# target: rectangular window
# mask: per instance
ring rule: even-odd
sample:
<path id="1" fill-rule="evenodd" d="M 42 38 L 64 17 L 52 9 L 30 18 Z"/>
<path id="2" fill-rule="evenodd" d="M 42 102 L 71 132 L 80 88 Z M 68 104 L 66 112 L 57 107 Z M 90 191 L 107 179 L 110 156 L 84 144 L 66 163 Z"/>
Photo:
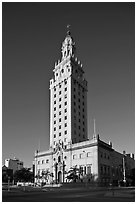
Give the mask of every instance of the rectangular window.
<path id="1" fill-rule="evenodd" d="M 67 82 L 65 79 L 65 84 L 66 86 Z"/>
<path id="2" fill-rule="evenodd" d="M 61 108 L 61 104 L 60 103 L 59 108 Z"/>
<path id="3" fill-rule="evenodd" d="M 61 101 L 61 98 L 59 98 L 59 101 Z"/>
<path id="4" fill-rule="evenodd" d="M 56 104 L 56 101 L 54 101 L 54 104 Z"/>
<path id="5" fill-rule="evenodd" d="M 54 88 L 54 91 L 56 91 L 56 88 Z"/>
<path id="6" fill-rule="evenodd" d="M 60 131 L 59 136 L 61 136 L 61 132 Z"/>
<path id="7" fill-rule="evenodd" d="M 76 102 L 74 102 L 74 107 L 76 104 Z"/>
<path id="8" fill-rule="evenodd" d="M 54 124 L 56 124 L 56 121 L 54 121 Z"/>
<path id="9" fill-rule="evenodd" d="M 64 142 L 68 141 L 66 140 L 68 139 L 64 138 Z"/>
<path id="10" fill-rule="evenodd" d="M 59 115 L 61 115 L 61 111 L 59 111 Z"/>
<path id="11" fill-rule="evenodd" d="M 84 166 L 84 174 L 86 174 L 86 166 Z"/>
<path id="12" fill-rule="evenodd" d="M 54 134 L 54 138 L 56 138 L 56 134 Z"/>
<path id="13" fill-rule="evenodd" d="M 44 160 L 42 160 L 42 164 L 44 164 Z"/>
<path id="14" fill-rule="evenodd" d="M 61 88 L 61 84 L 59 84 L 59 88 Z"/>
<path id="15" fill-rule="evenodd" d="M 75 87 L 74 90 L 75 91 L 76 91 Z"/>
<path id="16" fill-rule="evenodd" d="M 59 96 L 61 93 L 61 91 L 59 91 Z"/>
<path id="17" fill-rule="evenodd" d="M 59 122 L 61 122 L 61 118 L 59 118 Z"/>
<path id="18" fill-rule="evenodd" d="M 61 129 L 61 125 L 60 124 L 59 129 Z"/>
<path id="19" fill-rule="evenodd" d="M 74 100 L 76 98 L 75 94 L 74 96 Z"/>
<path id="20" fill-rule="evenodd" d="M 54 131 L 56 131 L 56 127 L 54 127 Z"/>
<path id="21" fill-rule="evenodd" d="M 63 133 L 67 134 L 67 130 Z"/>
<path id="22" fill-rule="evenodd" d="M 91 157 L 92 155 L 91 151 L 90 153 L 89 151 L 87 154 L 87 157 Z"/>
<path id="23" fill-rule="evenodd" d="M 54 94 L 54 99 L 56 96 L 56 94 Z"/>
<path id="24" fill-rule="evenodd" d="M 65 123 L 65 127 L 67 127 L 67 123 Z"/>
<path id="25" fill-rule="evenodd" d="M 67 98 L 67 94 L 65 94 L 64 98 Z"/>
<path id="26" fill-rule="evenodd" d="M 74 113 L 76 113 L 76 109 L 74 109 Z"/>
<path id="27" fill-rule="evenodd" d="M 67 107 L 65 110 L 65 114 L 67 111 Z"/>
<path id="28" fill-rule="evenodd" d="M 54 117 L 56 117 L 56 114 L 54 114 Z"/>
<path id="29" fill-rule="evenodd" d="M 80 158 L 84 158 L 84 154 L 82 153 L 78 156 L 80 156 Z"/>
<path id="30" fill-rule="evenodd" d="M 66 105 L 67 105 L 67 102 L 63 103 Z"/>
<path id="31" fill-rule="evenodd" d="M 65 91 L 67 91 L 67 87 L 66 86 Z"/>
<path id="32" fill-rule="evenodd" d="M 48 160 L 47 158 L 46 163 L 49 163 L 49 159 Z"/>
<path id="33" fill-rule="evenodd" d="M 77 155 L 73 155 L 73 159 L 76 159 L 77 157 Z"/>
<path id="34" fill-rule="evenodd" d="M 91 166 L 87 166 L 87 174 L 91 174 Z"/>
<path id="35" fill-rule="evenodd" d="M 65 121 L 67 118 L 67 116 L 65 116 Z"/>
<path id="36" fill-rule="evenodd" d="M 80 110 L 80 105 L 78 107 Z"/>
<path id="37" fill-rule="evenodd" d="M 56 111 L 56 107 L 54 107 L 54 111 Z"/>

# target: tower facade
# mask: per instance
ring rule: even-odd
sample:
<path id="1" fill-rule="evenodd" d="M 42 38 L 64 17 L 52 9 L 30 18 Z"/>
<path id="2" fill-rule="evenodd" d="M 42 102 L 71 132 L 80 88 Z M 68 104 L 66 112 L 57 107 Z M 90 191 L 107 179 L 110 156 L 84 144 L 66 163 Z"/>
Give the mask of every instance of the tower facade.
<path id="1" fill-rule="evenodd" d="M 66 149 L 68 144 L 72 144 L 84 141 L 88 139 L 87 136 L 87 82 L 84 78 L 84 73 L 81 62 L 77 58 L 75 55 L 75 43 L 72 38 L 69 30 L 65 39 L 62 44 L 61 53 L 62 53 L 61 60 L 55 63 L 54 74 L 53 78 L 50 81 L 50 147 L 55 149 L 57 144 L 61 144 Z"/>
<path id="2" fill-rule="evenodd" d="M 117 181 L 122 179 L 123 174 L 120 174 L 121 170 L 123 154 L 119 153 L 112 148 L 112 143 L 108 144 L 100 140 L 99 134 L 96 134 L 95 119 L 94 122 L 94 130 L 93 137 L 88 138 L 87 129 L 87 82 L 84 78 L 84 71 L 81 63 L 75 55 L 75 44 L 71 35 L 69 30 L 62 44 L 61 53 L 61 60 L 56 61 L 53 71 L 53 77 L 50 81 L 50 148 L 46 151 L 35 151 L 35 182 L 38 183 L 49 184 L 69 182 L 73 182 L 74 178 L 70 173 L 73 169 L 77 175 L 75 182 L 84 182 L 88 183 L 97 182 L 105 184 L 108 184 L 116 179 Z M 134 159 L 129 157 L 129 162 L 130 166 L 129 169 L 134 168 Z M 118 174 L 113 173 L 119 171 Z"/>

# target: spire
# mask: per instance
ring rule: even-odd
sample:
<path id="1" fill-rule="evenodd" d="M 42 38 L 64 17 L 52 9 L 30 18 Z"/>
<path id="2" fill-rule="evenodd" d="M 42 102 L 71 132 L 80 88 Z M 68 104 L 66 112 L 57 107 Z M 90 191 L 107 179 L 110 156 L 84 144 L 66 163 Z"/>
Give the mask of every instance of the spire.
<path id="1" fill-rule="evenodd" d="M 96 138 L 96 127 L 95 118 L 94 120 L 94 127 L 93 138 Z"/>
<path id="2" fill-rule="evenodd" d="M 95 118 L 94 121 L 94 135 L 96 135 L 96 127 Z"/>
<path id="3" fill-rule="evenodd" d="M 67 36 L 71 34 L 70 31 L 70 25 L 68 23 L 67 28 Z"/>
<path id="4" fill-rule="evenodd" d="M 67 58 L 67 57 L 71 57 L 74 53 L 75 47 L 74 49 L 75 42 L 74 44 L 73 39 L 70 34 L 70 25 L 67 25 L 67 37 L 66 35 L 65 39 L 62 44 L 62 58 L 63 60 Z"/>

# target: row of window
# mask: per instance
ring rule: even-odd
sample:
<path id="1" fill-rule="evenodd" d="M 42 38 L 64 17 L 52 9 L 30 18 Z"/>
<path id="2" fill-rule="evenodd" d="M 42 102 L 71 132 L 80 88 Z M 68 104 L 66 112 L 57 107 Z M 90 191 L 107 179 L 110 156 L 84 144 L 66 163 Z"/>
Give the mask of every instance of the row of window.
<path id="1" fill-rule="evenodd" d="M 74 120 L 76 120 L 76 115 L 74 115 Z M 83 120 L 85 118 L 84 113 L 82 117 L 83 117 Z M 79 122 L 81 122 L 80 117 L 78 121 Z"/>
<path id="2" fill-rule="evenodd" d="M 64 103 L 65 107 L 67 105 L 67 101 L 65 101 Z M 56 101 L 54 101 L 54 106 L 56 103 Z M 59 100 L 61 101 L 61 97 Z"/>
<path id="3" fill-rule="evenodd" d="M 64 90 L 67 91 L 67 87 L 66 86 Z M 63 92 L 59 91 L 59 95 L 61 95 L 61 93 Z M 56 96 L 56 94 L 54 94 L 54 99 Z"/>
<path id="4" fill-rule="evenodd" d="M 64 69 L 62 69 L 61 71 L 62 75 L 64 73 Z M 69 67 L 68 69 L 67 69 L 69 73 L 70 71 Z M 56 77 L 57 76 L 60 74 L 56 73 Z"/>
<path id="5" fill-rule="evenodd" d="M 87 165 L 89 166 L 80 166 L 80 174 L 82 175 L 87 174 L 91 174 L 91 165 Z"/>
<path id="6" fill-rule="evenodd" d="M 48 163 L 49 163 L 49 159 L 45 159 L 47 160 L 43 160 L 42 159 L 41 164 Z M 40 160 L 39 159 L 38 164 L 40 164 Z"/>
<path id="7" fill-rule="evenodd" d="M 87 157 L 92 157 L 92 153 L 90 152 L 85 153 L 84 151 L 84 153 L 80 153 L 79 156 L 75 154 L 73 155 L 73 159 L 77 159 L 80 158 L 81 159 Z"/>
<path id="8" fill-rule="evenodd" d="M 64 119 L 67 120 L 67 116 L 65 116 Z M 54 114 L 54 119 L 56 116 L 56 114 Z M 61 115 L 61 114 L 62 113 L 58 114 Z"/>
<path id="9" fill-rule="evenodd" d="M 67 140 L 67 138 L 64 138 L 64 142 L 68 141 Z M 54 142 L 54 146 L 56 144 L 55 140 Z M 61 143 L 61 140 L 59 140 L 59 143 Z"/>
<path id="10" fill-rule="evenodd" d="M 64 110 L 65 114 L 67 112 L 67 108 L 65 108 Z M 54 111 L 56 111 L 56 107 L 54 107 Z M 61 111 L 59 111 L 59 115 L 61 115 Z M 59 105 L 59 108 L 61 108 L 61 105 Z"/>
<path id="11" fill-rule="evenodd" d="M 100 155 L 101 158 L 104 158 L 109 160 L 110 157 L 108 157 L 110 156 L 105 153 L 101 152 Z"/>
<path id="12" fill-rule="evenodd" d="M 62 84 L 59 84 L 59 88 L 63 87 L 62 86 Z M 65 80 L 64 82 L 66 86 L 67 82 L 67 81 Z M 54 87 L 54 91 L 56 91 L 56 87 Z"/>
<path id="13" fill-rule="evenodd" d="M 78 89 L 82 88 L 82 92 L 84 92 L 84 89 L 80 83 L 74 79 L 74 87 L 77 83 L 78 85 Z"/>
<path id="14" fill-rule="evenodd" d="M 104 165 L 101 164 L 100 167 L 100 173 L 102 174 L 106 174 L 110 175 L 110 166 Z"/>
<path id="15" fill-rule="evenodd" d="M 75 129 L 77 126 L 75 122 L 74 125 Z M 85 125 L 85 122 L 83 120 L 83 125 Z M 79 126 L 79 130 L 80 128 L 82 126 Z"/>
<path id="16" fill-rule="evenodd" d="M 61 108 L 61 104 L 59 104 L 59 110 Z M 74 108 L 74 113 L 76 113 L 76 109 Z M 56 107 L 54 107 L 54 111 L 56 111 Z M 79 110 L 80 109 L 80 105 L 78 105 Z M 67 109 L 63 110 L 66 112 L 67 112 Z M 76 104 L 74 101 L 74 103 L 74 107 Z M 84 108 L 82 110 L 84 113 Z M 79 114 L 80 116 L 80 111 Z M 66 104 L 67 104 L 67 103 L 66 102 Z"/>
<path id="17" fill-rule="evenodd" d="M 67 135 L 67 130 L 66 131 L 65 129 L 64 134 Z M 55 139 L 57 135 L 54 133 L 54 137 Z M 61 132 L 59 132 L 59 136 L 61 136 Z M 54 129 L 54 131 L 55 131 L 55 130 Z"/>

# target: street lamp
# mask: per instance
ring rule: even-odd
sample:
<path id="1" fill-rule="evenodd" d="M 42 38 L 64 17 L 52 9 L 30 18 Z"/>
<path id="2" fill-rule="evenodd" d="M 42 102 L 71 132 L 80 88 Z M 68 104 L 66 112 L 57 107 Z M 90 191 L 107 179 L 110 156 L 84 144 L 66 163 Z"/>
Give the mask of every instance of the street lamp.
<path id="1" fill-rule="evenodd" d="M 123 180 L 125 186 L 126 184 L 126 174 L 125 161 L 125 151 L 123 151 Z"/>
<path id="2" fill-rule="evenodd" d="M 87 156 L 86 151 L 82 151 L 85 153 L 85 170 L 84 174 L 85 172 L 86 182 L 86 187 L 87 185 Z"/>

